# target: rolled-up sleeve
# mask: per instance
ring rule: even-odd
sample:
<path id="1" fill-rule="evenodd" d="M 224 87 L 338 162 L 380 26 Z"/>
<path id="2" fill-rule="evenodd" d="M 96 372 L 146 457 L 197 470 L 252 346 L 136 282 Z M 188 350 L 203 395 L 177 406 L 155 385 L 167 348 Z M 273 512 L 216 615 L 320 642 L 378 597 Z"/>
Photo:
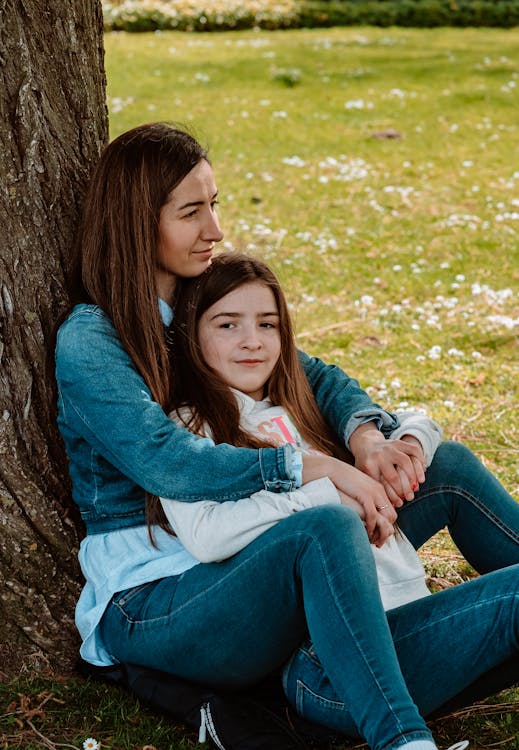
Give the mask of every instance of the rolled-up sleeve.
<path id="1" fill-rule="evenodd" d="M 373 402 L 369 396 L 360 386 L 357 380 L 348 376 L 341 368 L 333 365 L 327 365 L 318 358 L 310 357 L 303 352 L 299 352 L 299 358 L 314 394 L 320 410 L 327 422 L 348 447 L 350 437 L 358 426 L 368 421 L 374 421 L 376 425 L 386 436 L 399 425 L 398 420 L 395 415 L 385 410 Z"/>

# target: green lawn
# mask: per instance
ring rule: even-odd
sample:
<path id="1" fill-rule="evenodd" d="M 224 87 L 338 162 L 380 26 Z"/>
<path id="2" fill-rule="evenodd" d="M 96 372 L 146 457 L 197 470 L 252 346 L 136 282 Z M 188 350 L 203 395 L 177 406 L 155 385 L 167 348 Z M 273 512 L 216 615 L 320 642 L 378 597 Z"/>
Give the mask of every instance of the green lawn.
<path id="1" fill-rule="evenodd" d="M 112 136 L 144 120 L 167 119 L 187 124 L 209 146 L 221 194 L 220 218 L 227 237 L 223 243 L 261 255 L 273 265 L 288 290 L 302 347 L 340 365 L 359 378 L 377 400 L 392 408 L 406 403 L 422 407 L 443 423 L 447 436 L 465 440 L 482 456 L 516 494 L 519 486 L 514 395 L 519 369 L 517 354 L 519 262 L 519 164 L 517 159 L 519 87 L 519 30 L 427 30 L 348 28 L 329 30 L 203 34 L 168 33 L 144 35 L 108 34 L 106 41 Z M 401 138 L 374 138 L 387 131 L 396 131 Z"/>
<path id="2" fill-rule="evenodd" d="M 518 145 L 519 30 L 422 30 L 347 28 L 330 30 L 204 34 L 106 35 L 106 51 L 112 136 L 147 120 L 166 119 L 188 124 L 210 149 L 220 191 L 220 219 L 226 234 L 225 245 L 246 249 L 267 259 L 283 281 L 293 308 L 301 348 L 339 364 L 359 379 L 377 401 L 389 407 L 420 406 L 444 425 L 446 437 L 465 441 L 519 498 L 517 402 L 519 307 L 519 178 Z M 167 720 L 153 715 L 116 691 L 75 680 L 24 680 L 1 688 L 0 748 L 78 747 L 91 735 L 113 750 L 193 748 L 194 735 L 185 736 Z M 435 725 L 442 747 L 463 737 L 471 740 L 471 750 L 485 746 L 519 750 L 519 693 L 499 695 L 500 707 L 476 708 Z M 422 553 L 433 583 L 441 588 L 472 574 L 444 536 Z M 400 138 L 373 138 L 392 129 Z"/>

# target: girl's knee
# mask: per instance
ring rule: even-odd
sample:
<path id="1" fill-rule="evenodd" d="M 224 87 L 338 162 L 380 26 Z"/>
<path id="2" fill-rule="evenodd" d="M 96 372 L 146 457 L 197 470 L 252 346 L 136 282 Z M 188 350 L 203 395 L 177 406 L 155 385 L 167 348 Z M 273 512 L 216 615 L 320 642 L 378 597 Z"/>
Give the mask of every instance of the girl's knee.
<path id="1" fill-rule="evenodd" d="M 358 560 L 366 558 L 373 562 L 368 536 L 363 523 L 357 514 L 349 507 L 338 505 L 326 505 L 300 511 L 288 517 L 267 532 L 268 536 L 263 539 L 272 549 L 271 553 L 279 572 L 286 563 L 288 571 L 305 558 L 308 552 L 316 553 L 319 559 L 340 561 L 343 565 L 349 560 Z"/>
<path id="2" fill-rule="evenodd" d="M 300 511 L 296 516 L 296 525 L 302 530 L 313 532 L 325 533 L 328 530 L 334 533 L 339 529 L 342 535 L 346 526 L 354 534 L 356 529 L 366 533 L 363 523 L 355 510 L 347 506 L 339 505 L 324 505 Z"/>

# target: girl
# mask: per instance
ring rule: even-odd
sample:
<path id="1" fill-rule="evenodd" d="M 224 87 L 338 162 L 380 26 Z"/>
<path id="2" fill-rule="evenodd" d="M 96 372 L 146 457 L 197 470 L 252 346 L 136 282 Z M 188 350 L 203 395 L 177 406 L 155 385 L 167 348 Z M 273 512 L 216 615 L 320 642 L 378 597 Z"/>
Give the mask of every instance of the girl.
<path id="1" fill-rule="evenodd" d="M 242 445 L 291 442 L 333 453 L 342 449 L 320 418 L 299 366 L 285 298 L 274 274 L 261 261 L 234 253 L 215 256 L 212 265 L 201 277 L 181 285 L 175 322 L 174 396 L 176 409 L 172 416 L 195 433 Z M 424 592 L 410 576 L 413 570 L 413 555 L 404 557 L 411 567 L 400 566 L 399 548 L 390 546 L 398 536 L 374 551 L 380 588 L 400 666 L 411 694 L 424 714 L 431 714 L 477 680 L 489 690 L 506 686 L 517 680 L 519 613 L 519 566 L 515 565 L 423 600 Z M 201 502 L 189 505 L 164 498 L 160 500 L 173 529 L 191 552 L 207 562 L 228 557 L 252 543 L 255 553 L 274 542 L 276 534 L 266 530 L 282 519 L 275 532 L 294 522 L 294 511 L 334 504 L 353 504 L 321 480 L 286 495 L 262 492 L 234 503 Z M 311 638 L 294 653 L 284 670 L 283 682 L 289 702 L 306 718 L 355 737 L 360 727 L 353 707 L 359 696 L 369 702 L 370 684 L 352 669 L 361 637 L 348 648 L 348 630 L 356 625 L 349 619 L 344 633 L 334 618 L 326 629 L 329 613 L 324 604 L 317 621 L 307 620 Z M 502 489 L 496 499 L 486 495 L 487 472 L 459 445 L 447 442 L 439 452 L 452 451 L 462 460 L 459 484 L 451 483 L 454 472 L 440 484 L 433 464 L 433 480 L 428 479 L 412 504 L 400 509 L 402 524 L 416 538 L 413 515 L 428 514 L 431 533 L 446 524 L 471 559 L 481 559 L 480 570 L 490 570 L 500 555 L 488 547 L 487 533 L 505 532 L 511 542 L 510 554 L 517 559 L 517 505 Z M 422 417 L 411 416 L 392 437 L 419 438 L 429 462 L 439 439 L 438 426 Z M 378 650 L 378 678 L 382 684 L 391 649 L 387 642 Z M 372 598 L 370 629 L 382 611 L 375 590 L 365 587 L 362 593 Z M 360 607 L 358 584 L 347 609 Z M 378 723 L 379 715 L 374 710 L 365 724 L 371 729 Z M 470 488 L 462 464 L 467 461 L 473 474 Z M 489 682 L 497 668 L 502 668 L 502 683 Z M 514 526 L 499 529 L 508 512 Z M 387 575 L 400 574 L 392 582 L 396 590 L 387 587 Z M 313 522 L 311 511 L 304 526 L 308 534 Z M 504 629 L 495 637 L 496 617 Z M 343 538 L 344 557 L 351 539 Z M 399 537 L 405 554 L 406 537 Z M 398 605 L 421 598 L 405 607 Z M 490 507 L 497 513 L 492 519 Z"/>
<path id="2" fill-rule="evenodd" d="M 316 644 L 316 629 L 335 632 L 327 647 L 336 650 L 350 620 L 347 603 L 352 594 L 363 603 L 355 611 L 346 650 L 359 646 L 353 669 L 370 700 L 359 695 L 349 706 L 362 732 L 377 750 L 421 741 L 430 750 L 435 747 L 429 731 L 407 693 L 379 604 L 373 560 L 365 532 L 382 544 L 396 517 L 395 509 L 412 498 L 424 478 L 422 449 L 406 440 L 385 440 L 385 432 L 399 426 L 395 417 L 371 402 L 355 380 L 315 359 L 299 355 L 320 412 L 351 453 L 359 471 L 323 452 L 303 454 L 294 447 L 236 447 L 196 436 L 169 420 L 172 350 L 169 328 L 178 278 L 198 277 L 209 265 L 215 246 L 223 237 L 216 214 L 217 186 L 206 152 L 190 134 L 161 122 L 136 127 L 115 139 L 102 154 L 86 193 L 71 290 L 74 307 L 58 331 L 56 350 L 59 425 L 68 454 L 73 496 L 87 528 L 79 556 L 86 582 L 77 605 L 76 621 L 82 637 L 81 656 L 90 664 L 101 667 L 132 662 L 199 682 L 228 687 L 250 685 L 279 666 L 300 647 L 309 629 Z M 158 494 L 185 502 L 238 500 L 260 490 L 289 491 L 327 475 L 341 492 L 361 503 L 366 527 L 350 507 L 328 506 L 292 516 L 222 563 L 200 564 L 169 531 L 159 505 L 149 505 L 155 545 L 149 539 L 146 524 L 146 499 Z M 471 529 L 488 504 L 502 522 L 488 531 L 486 551 L 472 550 L 477 567 L 499 567 L 517 562 L 517 506 L 471 456 L 460 473 L 455 451 L 439 459 L 441 446 L 425 481 L 435 491 L 443 474 L 459 473 L 457 487 L 465 483 L 464 496 L 484 498 L 468 525 L 453 531 L 473 537 Z M 417 547 L 446 516 L 435 505 L 453 506 L 452 493 L 437 496 L 403 531 Z M 340 669 L 338 679 L 326 669 L 341 694 L 345 675 Z M 384 655 L 382 681 L 371 667 Z M 481 669 L 497 661 L 492 647 Z M 477 492 L 472 477 L 482 479 Z"/>
<path id="3" fill-rule="evenodd" d="M 204 437 L 219 435 L 218 442 L 248 445 L 296 445 L 304 451 L 320 450 L 346 459 L 344 448 L 321 417 L 299 364 L 285 298 L 272 271 L 258 260 L 235 253 L 224 253 L 215 257 L 210 268 L 193 284 L 184 284 L 178 299 L 178 313 L 175 320 L 174 397 L 176 408 L 170 416 L 179 424 Z M 233 555 L 278 521 L 300 510 L 332 503 L 349 505 L 364 519 L 362 505 L 339 491 L 326 476 L 289 493 L 274 493 L 263 490 L 239 501 L 186 503 L 161 497 L 161 503 L 171 527 L 188 551 L 201 562 L 219 561 Z M 384 609 L 391 608 L 428 594 L 423 567 L 413 547 L 401 532 L 373 548 Z M 390 435 L 390 439 L 417 440 L 424 453 L 424 462 L 428 467 L 441 440 L 441 430 L 435 422 L 419 414 L 399 413 L 400 426 Z M 204 413 L 211 419 L 213 430 L 204 419 Z M 276 393 L 277 404 L 266 397 Z M 359 471 L 351 466 L 351 474 Z"/>

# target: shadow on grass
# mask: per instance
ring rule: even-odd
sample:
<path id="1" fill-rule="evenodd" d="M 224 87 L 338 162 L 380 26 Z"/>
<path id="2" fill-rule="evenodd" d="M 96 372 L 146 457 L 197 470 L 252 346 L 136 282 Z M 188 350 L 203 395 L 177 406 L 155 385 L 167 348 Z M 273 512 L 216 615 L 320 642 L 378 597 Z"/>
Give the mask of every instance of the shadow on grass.
<path id="1" fill-rule="evenodd" d="M 81 750 L 86 739 L 93 738 L 106 750 L 186 750 L 198 746 L 196 734 L 166 717 L 157 714 L 145 707 L 121 689 L 78 677 L 42 677 L 31 676 L 0 683 L 0 748 L 17 748 L 21 750 L 70 748 Z M 471 750 L 493 747 L 515 750 L 519 749 L 519 689 L 507 691 L 485 702 L 460 710 L 430 723 L 440 747 L 446 747 L 461 739 L 469 739 Z M 362 744 L 315 741 L 309 745 L 317 750 L 367 748 Z"/>

